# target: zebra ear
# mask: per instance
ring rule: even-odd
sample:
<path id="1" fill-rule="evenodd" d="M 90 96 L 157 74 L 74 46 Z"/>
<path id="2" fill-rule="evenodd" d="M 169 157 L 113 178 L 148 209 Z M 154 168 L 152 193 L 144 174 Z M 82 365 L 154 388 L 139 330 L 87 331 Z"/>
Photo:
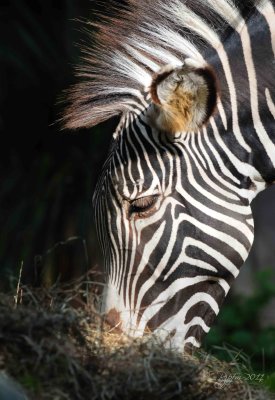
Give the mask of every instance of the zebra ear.
<path id="1" fill-rule="evenodd" d="M 182 67 L 175 67 L 168 65 L 159 70 L 159 72 L 154 75 L 150 89 L 152 101 L 152 107 L 149 113 L 150 120 L 157 129 L 174 134 L 177 132 L 188 131 L 196 131 L 202 127 L 209 119 L 215 110 L 218 96 L 217 81 L 215 74 L 211 67 L 206 65 L 197 67 L 192 60 L 187 59 Z"/>

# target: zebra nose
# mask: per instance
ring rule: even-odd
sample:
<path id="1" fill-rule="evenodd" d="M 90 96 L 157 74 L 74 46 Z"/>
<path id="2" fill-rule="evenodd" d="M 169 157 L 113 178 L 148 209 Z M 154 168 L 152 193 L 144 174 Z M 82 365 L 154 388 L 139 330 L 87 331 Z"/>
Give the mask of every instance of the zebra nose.
<path id="1" fill-rule="evenodd" d="M 108 311 L 109 312 L 105 314 L 105 321 L 110 327 L 113 332 L 121 333 L 122 332 L 121 325 L 122 324 L 121 319 L 120 312 L 118 311 L 114 308 L 112 308 L 112 309 Z"/>

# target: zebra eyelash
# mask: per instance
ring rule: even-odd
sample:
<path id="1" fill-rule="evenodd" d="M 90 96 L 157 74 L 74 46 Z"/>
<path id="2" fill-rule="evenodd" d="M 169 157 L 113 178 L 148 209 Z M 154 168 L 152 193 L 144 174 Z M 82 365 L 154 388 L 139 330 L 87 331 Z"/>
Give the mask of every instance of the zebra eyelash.
<path id="1" fill-rule="evenodd" d="M 144 216 L 148 216 L 149 211 L 152 211 L 154 205 L 156 204 L 158 197 L 157 195 L 152 195 L 148 196 L 142 197 L 132 200 L 129 205 L 129 216 L 135 214 L 141 217 Z"/>

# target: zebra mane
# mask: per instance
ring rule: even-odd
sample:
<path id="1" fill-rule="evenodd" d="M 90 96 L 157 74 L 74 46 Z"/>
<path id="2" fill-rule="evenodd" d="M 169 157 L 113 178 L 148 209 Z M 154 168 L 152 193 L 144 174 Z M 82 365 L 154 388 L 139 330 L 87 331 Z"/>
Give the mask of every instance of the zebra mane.
<path id="1" fill-rule="evenodd" d="M 181 66 L 186 56 L 202 62 L 210 46 L 217 50 L 229 29 L 240 27 L 244 20 L 244 16 L 256 5 L 256 1 L 248 0 L 190 0 L 128 0 L 126 6 L 112 6 L 112 16 L 101 16 L 99 22 L 91 23 L 86 23 L 92 31 L 89 35 L 89 42 L 93 42 L 93 46 L 87 45 L 82 48 L 82 60 L 76 71 L 79 81 L 66 92 L 67 106 L 62 120 L 65 127 L 71 129 L 93 126 L 116 115 L 121 114 L 129 110 L 133 104 L 141 99 L 141 92 L 146 91 L 152 81 L 152 77 L 162 66 L 169 64 Z"/>

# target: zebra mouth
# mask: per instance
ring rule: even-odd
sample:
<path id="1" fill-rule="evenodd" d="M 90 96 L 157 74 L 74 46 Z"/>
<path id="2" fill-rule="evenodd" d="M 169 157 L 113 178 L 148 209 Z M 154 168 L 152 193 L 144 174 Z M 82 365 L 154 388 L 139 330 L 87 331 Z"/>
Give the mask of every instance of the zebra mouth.
<path id="1" fill-rule="evenodd" d="M 119 333 L 123 332 L 122 331 L 121 326 L 122 325 L 120 313 L 114 308 L 112 308 L 105 316 L 105 321 L 111 328 L 112 332 Z"/>

